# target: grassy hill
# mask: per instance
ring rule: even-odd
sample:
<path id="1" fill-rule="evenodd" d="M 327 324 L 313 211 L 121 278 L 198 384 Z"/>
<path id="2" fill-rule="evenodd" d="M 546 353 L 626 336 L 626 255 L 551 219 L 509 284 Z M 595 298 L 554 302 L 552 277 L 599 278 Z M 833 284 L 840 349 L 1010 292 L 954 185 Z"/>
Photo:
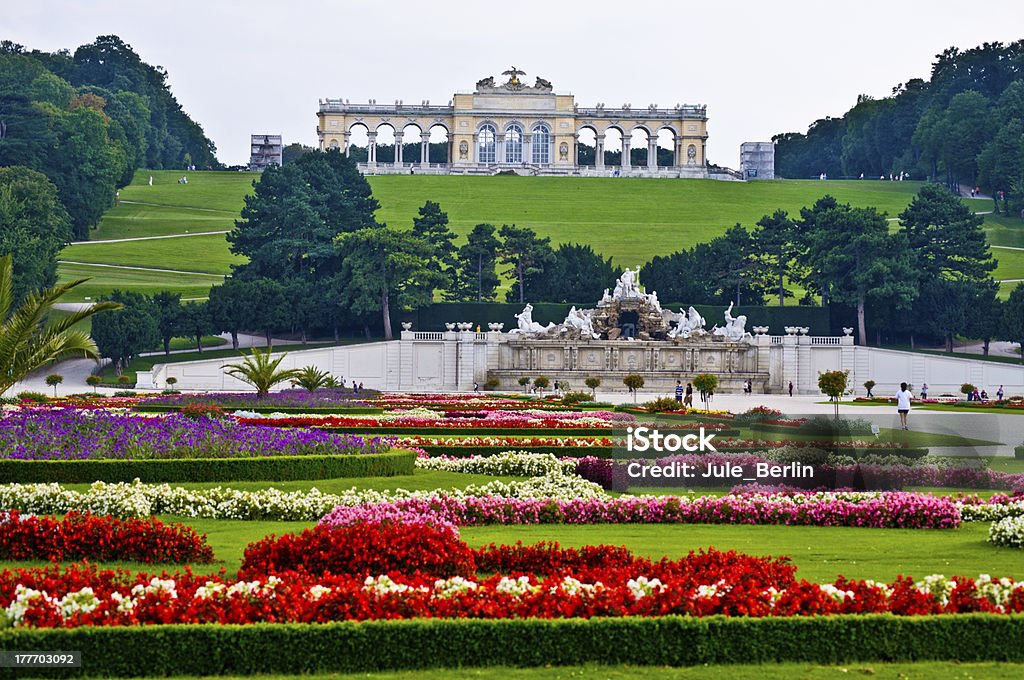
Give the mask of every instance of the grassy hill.
<path id="1" fill-rule="evenodd" d="M 418 208 L 427 200 L 436 200 L 449 215 L 453 230 L 462 237 L 479 222 L 528 226 L 555 242 L 585 242 L 620 265 L 633 265 L 710 239 L 737 222 L 751 227 L 761 216 L 780 208 L 794 214 L 826 193 L 857 206 L 874 206 L 894 217 L 909 202 L 920 185 L 914 182 L 795 180 L 745 183 L 704 180 L 678 180 L 621 178 L 478 177 L 389 175 L 368 178 L 379 203 L 378 219 L 398 228 L 408 227 Z M 138 171 L 132 184 L 121 190 L 119 204 L 106 212 L 90 243 L 72 245 L 63 251 L 62 260 L 83 264 L 61 264 L 61 279 L 94 275 L 79 297 L 93 297 L 118 287 L 148 292 L 171 288 L 186 297 L 203 297 L 207 289 L 241 259 L 229 253 L 223 233 L 231 228 L 257 175 L 235 172 Z M 1024 249 L 1024 221 L 988 215 L 985 225 L 993 245 Z M 1000 264 L 997 279 L 1024 279 L 1024 250 L 995 249 Z M 977 211 L 991 210 L 990 200 L 970 201 Z M 183 174 L 188 176 L 188 184 L 176 183 Z M 1014 284 L 1003 285 L 1004 297 Z"/>

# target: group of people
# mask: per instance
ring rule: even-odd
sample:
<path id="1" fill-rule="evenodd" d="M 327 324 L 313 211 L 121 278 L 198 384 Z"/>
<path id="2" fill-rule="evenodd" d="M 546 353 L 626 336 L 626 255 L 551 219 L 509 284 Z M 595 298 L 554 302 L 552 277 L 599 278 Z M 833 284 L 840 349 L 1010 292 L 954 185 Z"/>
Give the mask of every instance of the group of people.
<path id="1" fill-rule="evenodd" d="M 677 381 L 675 389 L 675 400 L 681 403 L 685 407 L 692 407 L 693 403 L 693 389 L 692 384 L 688 382 L 684 388 L 681 381 Z"/>
<path id="2" fill-rule="evenodd" d="M 188 181 L 187 176 L 183 176 L 177 180 L 178 185 L 179 184 L 188 184 Z"/>

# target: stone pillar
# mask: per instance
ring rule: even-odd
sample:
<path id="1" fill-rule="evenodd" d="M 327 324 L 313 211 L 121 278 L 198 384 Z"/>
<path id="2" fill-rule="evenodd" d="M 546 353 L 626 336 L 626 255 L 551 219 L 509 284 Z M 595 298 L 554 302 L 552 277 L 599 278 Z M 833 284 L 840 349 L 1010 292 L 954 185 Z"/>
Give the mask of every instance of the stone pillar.
<path id="1" fill-rule="evenodd" d="M 595 169 L 604 169 L 605 166 L 604 151 L 605 134 L 598 134 L 596 137 L 595 160 Z"/>
<path id="2" fill-rule="evenodd" d="M 350 132 L 344 132 L 343 135 L 343 143 L 344 147 L 343 151 L 347 158 L 350 156 L 351 147 L 350 140 Z"/>
<path id="3" fill-rule="evenodd" d="M 790 333 L 782 337 L 783 344 L 782 363 L 782 388 L 784 392 L 788 392 L 788 385 L 791 381 L 794 385 L 794 393 L 800 394 L 800 387 L 797 345 L 797 337 Z"/>
<path id="4" fill-rule="evenodd" d="M 532 149 L 532 133 L 524 133 L 523 138 L 523 164 L 532 164 L 533 160 Z"/>
<path id="5" fill-rule="evenodd" d="M 648 139 L 648 153 L 647 164 L 648 170 L 657 171 L 657 136 L 652 134 Z"/>
<path id="6" fill-rule="evenodd" d="M 496 147 L 495 159 L 496 163 L 500 165 L 505 163 L 505 134 L 497 134 L 495 149 Z"/>
<path id="7" fill-rule="evenodd" d="M 402 145 L 404 136 L 402 132 L 396 132 L 395 137 L 395 143 L 394 162 L 397 166 L 403 164 L 403 149 Z"/>
<path id="8" fill-rule="evenodd" d="M 630 148 L 631 140 L 629 135 L 623 133 L 622 142 L 622 153 L 620 161 L 620 165 L 623 170 L 627 170 L 631 167 L 630 154 Z"/>
<path id="9" fill-rule="evenodd" d="M 673 167 L 679 167 L 685 164 L 682 161 L 684 151 L 683 146 L 682 139 L 677 136 L 674 141 Z"/>
<path id="10" fill-rule="evenodd" d="M 377 132 L 370 132 L 368 135 L 368 149 L 367 162 L 370 164 L 376 164 L 376 144 Z"/>
<path id="11" fill-rule="evenodd" d="M 420 164 L 425 166 L 429 164 L 429 136 L 425 134 L 421 138 L 420 160 Z"/>

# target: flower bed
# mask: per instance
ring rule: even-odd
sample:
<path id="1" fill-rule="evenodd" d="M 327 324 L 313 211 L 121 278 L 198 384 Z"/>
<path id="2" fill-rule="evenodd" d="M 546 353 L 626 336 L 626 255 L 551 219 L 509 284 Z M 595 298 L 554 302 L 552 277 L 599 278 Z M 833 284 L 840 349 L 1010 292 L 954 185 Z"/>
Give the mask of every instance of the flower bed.
<path id="1" fill-rule="evenodd" d="M 1005 579 L 929 576 L 918 581 L 902 577 L 891 583 L 839 578 L 833 583 L 817 584 L 798 579 L 787 558 L 772 559 L 710 549 L 675 560 L 650 561 L 608 546 L 566 551 L 555 545 L 521 546 L 487 546 L 474 554 L 452 537 L 444 550 L 467 558 L 458 569 L 468 568 L 475 556 L 481 567 L 501 570 L 490 577 L 447 576 L 395 573 L 364 576 L 365 567 L 354 573 L 283 572 L 279 574 L 257 572 L 252 580 L 194 576 L 190 573 L 154 576 L 80 567 L 21 570 L 0 572 L 0 611 L 14 628 L 191 624 L 311 623 L 416 618 L 465 618 L 486 619 L 702 616 L 780 617 L 875 613 L 910 615 L 975 612 L 1014 613 L 1024 612 L 1024 585 Z"/>
<path id="2" fill-rule="evenodd" d="M 298 429 L 290 430 L 241 425 L 226 419 L 201 418 L 193 419 L 178 415 L 155 417 L 64 409 L 39 411 L 33 410 L 0 414 L 0 459 L 21 460 L 176 459 L 314 455 L 340 455 L 383 452 L 390 448 L 387 440 Z"/>
<path id="3" fill-rule="evenodd" d="M 229 393 L 225 392 L 203 393 L 187 393 L 157 396 L 146 400 L 146 406 L 160 406 L 181 407 L 195 402 L 220 406 L 225 408 L 272 407 L 298 408 L 367 407 L 369 401 L 374 399 L 378 393 L 372 390 L 362 390 L 356 393 L 348 389 L 336 389 L 322 388 L 311 392 L 303 389 L 290 389 L 263 395 L 252 392 Z"/>
<path id="4" fill-rule="evenodd" d="M 1014 517 L 1007 517 L 995 522 L 991 525 L 988 540 L 995 545 L 1017 548 L 1024 548 L 1024 516 L 1016 516 Z"/>
<path id="5" fill-rule="evenodd" d="M 70 512 L 62 519 L 19 514 L 16 509 L 0 514 L 0 560 L 29 560 L 70 561 L 83 559 L 100 561 L 117 560 L 151 563 L 210 563 L 213 559 L 213 553 L 204 536 L 197 534 L 193 528 L 182 524 L 165 524 L 156 518 L 123 520 L 115 517 Z"/>

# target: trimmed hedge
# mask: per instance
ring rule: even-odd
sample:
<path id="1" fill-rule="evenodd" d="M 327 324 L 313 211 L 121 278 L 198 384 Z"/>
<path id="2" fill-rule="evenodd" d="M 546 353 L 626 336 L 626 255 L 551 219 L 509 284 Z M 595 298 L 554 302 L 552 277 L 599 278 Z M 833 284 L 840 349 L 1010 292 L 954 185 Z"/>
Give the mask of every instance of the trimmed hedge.
<path id="1" fill-rule="evenodd" d="M 411 475 L 414 471 L 415 453 L 400 450 L 383 453 L 368 454 L 301 456 L 282 456 L 251 458 L 115 460 L 64 460 L 48 461 L 0 460 L 0 483 L 91 483 L 98 480 L 109 482 L 129 482 L 136 478 L 147 483 L 176 482 L 267 481 L 311 480 L 350 477 Z"/>
<path id="2" fill-rule="evenodd" d="M 234 406 L 227 406 L 217 405 L 225 411 L 243 410 L 266 414 L 276 413 L 313 414 L 332 415 L 381 414 L 384 410 L 378 407 L 282 407 L 256 407 L 244 405 Z M 182 411 L 183 406 L 178 406 L 158 404 L 147 404 L 143 402 L 135 406 L 133 410 L 137 412 L 158 413 L 170 413 Z"/>
<path id="3" fill-rule="evenodd" d="M 491 666 L 533 667 L 589 664 L 677 666 L 795 662 L 829 665 L 854 662 L 925 661 L 1024 661 L 1024 646 L 1012 642 L 1024 638 L 1024 615 L 963 614 L 920 617 L 877 615 L 760 618 L 728 617 L 677 617 L 540 620 L 429 620 L 342 622 L 329 624 L 175 625 L 124 627 L 86 627 L 67 629 L 11 629 L 0 632 L 0 648 L 7 650 L 81 650 L 81 669 L 24 669 L 18 677 L 219 675 L 224 674 L 296 674 Z"/>

